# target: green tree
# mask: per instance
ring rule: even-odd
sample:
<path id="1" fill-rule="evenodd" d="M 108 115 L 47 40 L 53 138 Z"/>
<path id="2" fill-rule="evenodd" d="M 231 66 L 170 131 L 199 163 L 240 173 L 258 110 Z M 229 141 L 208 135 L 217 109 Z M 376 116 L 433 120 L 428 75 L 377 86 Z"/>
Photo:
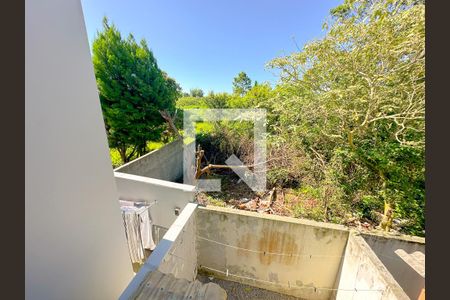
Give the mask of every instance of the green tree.
<path id="1" fill-rule="evenodd" d="M 183 109 L 181 110 L 188 109 L 192 109 L 207 108 L 207 106 L 205 103 L 205 98 L 203 97 L 184 96 L 177 99 L 176 104 L 177 109 Z"/>
<path id="2" fill-rule="evenodd" d="M 246 94 L 252 87 L 252 82 L 245 72 L 240 72 L 233 80 L 233 92 L 234 94 L 242 96 Z"/>
<path id="3" fill-rule="evenodd" d="M 229 94 L 225 93 L 217 93 L 217 94 L 211 91 L 208 94 L 205 98 L 205 102 L 208 108 L 212 108 L 219 109 L 226 108 L 228 107 L 228 103 L 231 97 Z"/>
<path id="4" fill-rule="evenodd" d="M 272 98 L 272 90 L 271 86 L 267 83 L 258 84 L 253 86 L 246 94 L 242 96 L 238 95 L 233 95 L 228 102 L 229 106 L 233 108 L 266 108 L 265 104 L 268 100 Z"/>
<path id="5" fill-rule="evenodd" d="M 134 155 L 145 153 L 147 141 L 159 139 L 164 128 L 164 121 L 159 112 L 161 110 L 173 110 L 175 106 L 175 100 L 179 97 L 181 90 L 175 80 L 159 69 L 155 58 L 144 40 L 137 43 L 131 33 L 126 39 L 122 38 L 120 33 L 114 25 L 110 25 L 106 17 L 103 20 L 103 30 L 98 32 L 93 44 L 93 62 L 109 144 L 111 148 L 116 148 L 120 154 L 122 161 L 127 163 Z"/>
<path id="6" fill-rule="evenodd" d="M 276 97 L 272 100 L 272 109 L 281 116 L 271 128 L 278 128 L 280 136 L 291 143 L 295 143 L 304 149 L 316 163 L 324 198 L 328 195 L 341 195 L 340 201 L 344 201 L 362 209 L 368 205 L 381 210 L 384 202 L 394 204 L 396 217 L 411 220 L 410 233 L 420 234 L 424 227 L 424 202 L 425 82 L 425 6 L 422 1 L 404 0 L 375 1 L 363 0 L 347 0 L 331 12 L 333 18 L 324 26 L 329 30 L 323 39 L 307 44 L 301 52 L 275 59 L 269 63 L 270 67 L 280 69 L 281 84 Z"/>
<path id="7" fill-rule="evenodd" d="M 204 93 L 202 89 L 198 88 L 194 88 L 190 90 L 190 96 L 193 97 L 203 97 L 204 95 Z"/>

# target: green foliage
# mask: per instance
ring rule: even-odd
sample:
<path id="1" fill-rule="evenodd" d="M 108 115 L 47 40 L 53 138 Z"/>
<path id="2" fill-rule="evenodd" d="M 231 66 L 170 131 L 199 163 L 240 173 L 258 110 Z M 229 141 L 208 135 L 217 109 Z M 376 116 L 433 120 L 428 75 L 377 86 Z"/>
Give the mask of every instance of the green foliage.
<path id="1" fill-rule="evenodd" d="M 203 97 L 204 95 L 204 93 L 202 89 L 198 88 L 194 88 L 190 90 L 190 96 L 193 97 Z"/>
<path id="2" fill-rule="evenodd" d="M 272 98 L 273 94 L 271 86 L 267 83 L 259 84 L 254 86 L 246 92 L 243 96 L 235 95 L 229 99 L 228 103 L 229 107 L 234 108 L 265 108 L 265 102 Z"/>
<path id="3" fill-rule="evenodd" d="M 113 168 L 116 168 L 124 164 L 121 158 L 121 156 L 118 150 L 111 147 L 110 152 L 110 156 Z M 149 141 L 147 144 L 146 149 L 149 152 L 156 150 L 164 146 L 164 143 L 162 142 Z M 132 156 L 130 156 L 130 160 L 137 158 L 137 153 L 136 153 Z M 132 148 L 128 148 L 127 151 L 127 155 L 129 155 L 133 150 Z"/>
<path id="4" fill-rule="evenodd" d="M 161 142 L 160 142 L 151 141 L 147 142 L 147 149 L 149 152 L 159 149 L 165 145 L 165 143 Z"/>
<path id="5" fill-rule="evenodd" d="M 394 208 L 394 218 L 403 219 L 403 232 L 418 235 L 425 235 L 425 162 L 424 158 L 425 128 L 425 52 L 424 1 L 408 0 L 345 0 L 343 4 L 330 11 L 330 20 L 323 26 L 327 30 L 325 37 L 308 44 L 299 52 L 272 60 L 267 66 L 280 70 L 280 83 L 273 88 L 268 83 L 253 83 L 243 71 L 233 79 L 233 94 L 209 92 L 206 96 L 201 89 L 194 89 L 176 100 L 180 115 L 184 109 L 207 108 L 263 108 L 267 110 L 268 128 L 268 185 L 291 189 L 286 198 L 294 216 L 343 224 L 349 214 L 377 222 L 386 202 Z M 222 164 L 232 154 L 236 154 L 245 164 L 251 164 L 253 157 L 253 125 L 248 122 L 198 123 L 196 141 L 204 150 L 208 162 Z M 113 96 L 122 95 L 115 86 L 129 77 L 129 73 L 124 73 L 119 81 L 116 76 L 124 66 L 137 68 L 144 63 L 154 67 L 148 76 L 163 86 L 170 86 L 171 95 L 157 99 L 170 99 L 170 104 L 179 96 L 176 82 L 157 70 L 156 63 L 145 45 L 136 45 L 132 37 L 123 42 L 117 31 L 105 27 L 104 39 L 109 38 L 110 50 L 98 52 L 111 56 L 111 66 L 117 66 L 101 76 L 113 82 L 102 88 Z M 131 126 L 131 119 L 137 119 L 134 105 L 139 103 L 137 95 L 126 90 L 128 100 L 103 96 L 102 107 L 114 98 L 105 115 L 119 123 L 121 115 L 115 108 L 127 115 L 123 122 Z M 139 63 L 119 63 L 116 56 L 125 57 L 125 61 L 137 59 Z M 151 123 L 153 132 L 157 132 L 160 125 Z M 126 155 L 133 155 L 129 141 Z M 208 202 L 224 205 L 213 197 Z M 139 84 L 133 81 L 128 86 L 141 88 Z M 159 73 L 165 80 L 157 81 Z M 121 134 L 129 134 L 126 128 Z M 98 49 L 104 44 L 98 42 Z"/>
<path id="6" fill-rule="evenodd" d="M 280 69 L 281 84 L 277 87 L 274 97 L 265 103 L 277 117 L 270 118 L 269 130 L 278 136 L 279 141 L 294 143 L 303 149 L 316 181 L 314 185 L 323 188 L 322 200 L 344 205 L 351 205 L 367 217 L 371 216 L 374 210 L 381 211 L 385 201 L 395 206 L 395 217 L 409 220 L 412 225 L 406 228 L 407 232 L 421 235 L 424 229 L 424 185 L 425 99 L 424 4 L 416 1 L 379 1 L 351 0 L 332 10 L 332 20 L 324 26 L 329 29 L 325 38 L 306 45 L 302 51 L 288 56 L 275 59 L 269 63 L 270 67 Z"/>
<path id="7" fill-rule="evenodd" d="M 207 199 L 208 205 L 220 207 L 226 207 L 226 203 L 223 200 L 219 199 L 216 198 L 210 195 L 206 195 Z"/>
<path id="8" fill-rule="evenodd" d="M 119 153 L 117 149 L 113 148 L 111 148 L 110 151 L 110 156 L 113 168 L 116 168 L 122 165 L 123 164 L 120 153 Z"/>
<path id="9" fill-rule="evenodd" d="M 205 98 L 205 102 L 207 107 L 209 108 L 216 109 L 221 109 L 226 108 L 228 107 L 228 103 L 231 97 L 229 94 L 225 93 L 218 93 L 210 92 Z"/>
<path id="10" fill-rule="evenodd" d="M 245 72 L 240 72 L 233 80 L 233 93 L 236 95 L 242 96 L 244 95 L 251 89 L 252 85 L 251 79 L 249 78 Z"/>
<path id="11" fill-rule="evenodd" d="M 176 108 L 181 109 L 192 109 L 207 108 L 208 106 L 206 105 L 205 98 L 201 97 L 184 96 L 179 98 L 176 101 Z"/>
<path id="12" fill-rule="evenodd" d="M 214 130 L 214 124 L 213 124 L 209 122 L 196 122 L 195 127 L 196 132 L 199 133 L 212 133 Z"/>
<path id="13" fill-rule="evenodd" d="M 270 186 L 291 187 L 296 185 L 297 183 L 288 169 L 288 168 L 281 166 L 277 166 L 270 168 L 267 172 L 266 176 L 268 185 Z"/>
<path id="14" fill-rule="evenodd" d="M 117 149 L 123 162 L 127 162 L 137 154 L 141 154 L 145 152 L 147 140 L 159 140 L 164 129 L 164 121 L 160 115 L 158 110 L 173 110 L 175 106 L 175 100 L 180 96 L 180 88 L 177 83 L 164 72 L 159 69 L 156 61 L 145 40 L 141 40 L 139 45 L 131 34 L 126 39 L 122 38 L 120 32 L 104 18 L 103 23 L 103 31 L 98 33 L 93 43 L 93 62 L 109 144 L 111 148 Z"/>
<path id="15" fill-rule="evenodd" d="M 225 164 L 226 159 L 233 154 L 240 158 L 245 163 L 251 163 L 253 159 L 253 145 L 252 134 L 253 124 L 247 121 L 241 122 L 234 122 L 222 121 L 220 122 L 208 123 L 206 130 L 197 130 L 196 139 L 196 143 L 200 145 L 205 151 L 205 155 L 211 163 L 221 164 Z"/>

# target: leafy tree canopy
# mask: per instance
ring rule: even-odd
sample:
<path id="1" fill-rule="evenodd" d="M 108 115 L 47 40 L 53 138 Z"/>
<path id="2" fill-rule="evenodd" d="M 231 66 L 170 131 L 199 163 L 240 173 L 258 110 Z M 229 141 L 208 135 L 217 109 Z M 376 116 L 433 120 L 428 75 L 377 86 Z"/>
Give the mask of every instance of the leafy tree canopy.
<path id="1" fill-rule="evenodd" d="M 204 95 L 204 93 L 202 89 L 198 88 L 194 88 L 190 90 L 190 96 L 193 97 L 203 97 Z"/>
<path id="2" fill-rule="evenodd" d="M 395 216 L 411 220 L 410 232 L 420 234 L 424 227 L 424 162 L 425 124 L 425 7 L 423 1 L 399 0 L 373 1 L 364 0 L 348 0 L 331 11 L 331 19 L 324 25 L 328 30 L 325 38 L 308 44 L 299 52 L 272 60 L 268 66 L 281 70 L 281 84 L 271 104 L 274 112 L 280 116 L 272 127 L 286 141 L 300 145 L 321 168 L 317 178 L 322 178 L 323 195 L 339 195 L 341 203 L 345 198 L 350 205 L 364 207 L 370 206 L 383 207 L 383 202 L 395 205 Z"/>
<path id="3" fill-rule="evenodd" d="M 228 107 L 228 103 L 231 97 L 229 94 L 225 93 L 218 93 L 210 92 L 205 98 L 205 102 L 208 107 L 208 108 L 212 108 L 219 109 L 226 108 Z"/>
<path id="4" fill-rule="evenodd" d="M 233 93 L 237 95 L 243 96 L 244 95 L 250 90 L 252 86 L 252 82 L 245 72 L 240 72 L 233 80 Z"/>
<path id="5" fill-rule="evenodd" d="M 183 96 L 183 97 L 178 98 L 176 102 L 176 107 L 179 109 L 192 109 L 207 108 L 204 97 Z"/>
<path id="6" fill-rule="evenodd" d="M 263 83 L 255 85 L 243 96 L 235 95 L 229 99 L 228 103 L 229 107 L 234 108 L 266 108 L 264 103 L 273 97 L 273 91 L 271 87 L 268 83 Z"/>
<path id="7" fill-rule="evenodd" d="M 115 148 L 119 151 L 123 162 L 127 162 L 134 155 L 145 151 L 147 141 L 159 139 L 163 128 L 164 121 L 160 115 L 158 110 L 172 110 L 175 106 L 175 100 L 179 97 L 181 90 L 178 84 L 164 72 L 159 69 L 155 58 L 144 39 L 137 43 L 131 33 L 127 38 L 123 38 L 118 30 L 114 25 L 110 25 L 106 17 L 103 21 L 103 30 L 98 32 L 93 44 L 93 61 L 98 89 L 110 147 Z"/>

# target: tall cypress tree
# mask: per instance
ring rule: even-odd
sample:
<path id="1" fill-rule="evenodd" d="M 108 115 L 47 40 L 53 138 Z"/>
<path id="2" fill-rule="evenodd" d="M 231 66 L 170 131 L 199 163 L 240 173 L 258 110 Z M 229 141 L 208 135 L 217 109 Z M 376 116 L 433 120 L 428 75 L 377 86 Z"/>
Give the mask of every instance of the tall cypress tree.
<path id="1" fill-rule="evenodd" d="M 103 20 L 103 30 L 98 32 L 93 44 L 93 62 L 109 144 L 111 148 L 116 148 L 120 154 L 123 162 L 127 162 L 136 154 L 141 154 L 145 152 L 147 141 L 159 139 L 164 128 L 164 121 L 159 112 L 161 110 L 173 110 L 175 106 L 175 101 L 180 94 L 181 89 L 177 83 L 158 67 L 156 59 L 144 39 L 137 43 L 131 33 L 126 39 L 122 38 L 120 33 L 114 25 L 110 25 L 106 17 Z"/>

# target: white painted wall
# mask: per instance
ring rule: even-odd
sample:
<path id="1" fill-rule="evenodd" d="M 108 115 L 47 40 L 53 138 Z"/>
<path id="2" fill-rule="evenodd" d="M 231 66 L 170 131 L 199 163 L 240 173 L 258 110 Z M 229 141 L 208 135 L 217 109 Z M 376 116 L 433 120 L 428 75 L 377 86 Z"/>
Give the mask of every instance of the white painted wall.
<path id="1" fill-rule="evenodd" d="M 175 208 L 179 207 L 180 211 L 189 203 L 194 201 L 195 191 L 195 186 L 177 183 L 151 178 L 118 172 L 114 172 L 119 198 L 123 200 L 134 201 L 144 201 L 150 204 L 156 202 L 151 207 L 149 211 L 153 224 L 159 226 L 166 228 L 170 227 L 177 217 L 175 214 Z"/>
<path id="2" fill-rule="evenodd" d="M 80 0 L 26 0 L 26 156 L 26 209 L 25 214 L 26 224 L 25 275 L 27 299 L 117 299 L 132 277 L 132 269 L 128 254 L 111 163 L 109 158 L 106 136 L 95 81 Z"/>

